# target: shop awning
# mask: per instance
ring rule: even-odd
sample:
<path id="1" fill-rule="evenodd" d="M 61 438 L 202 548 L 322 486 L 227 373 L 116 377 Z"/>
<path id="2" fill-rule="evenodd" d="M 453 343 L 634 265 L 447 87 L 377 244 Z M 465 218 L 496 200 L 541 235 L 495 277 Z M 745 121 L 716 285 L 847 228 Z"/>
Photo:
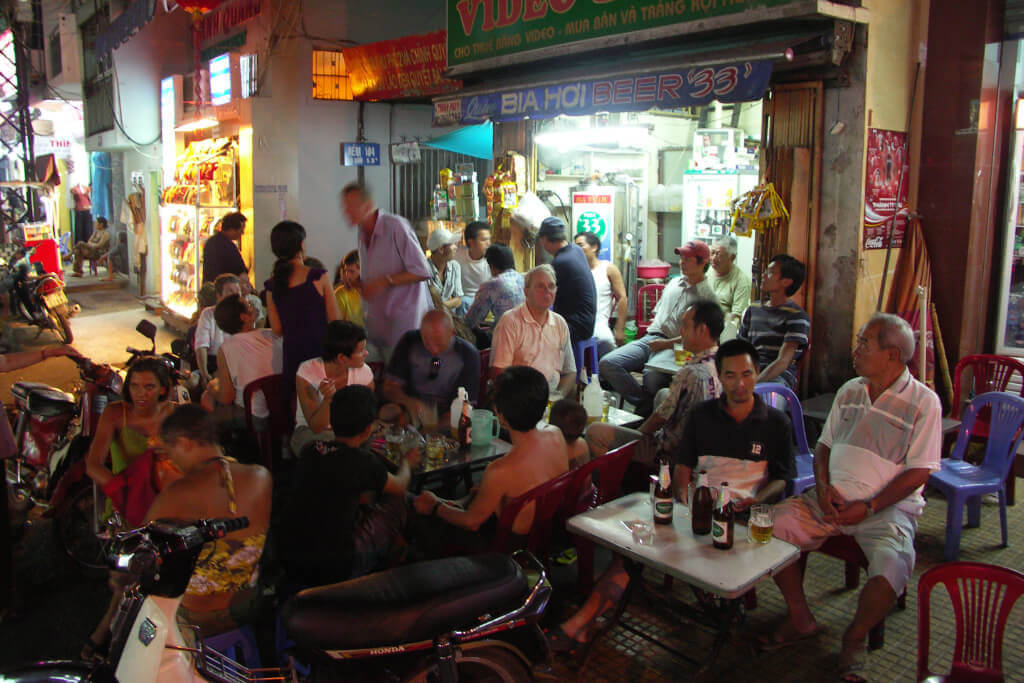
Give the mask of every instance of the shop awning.
<path id="1" fill-rule="evenodd" d="M 665 108 L 693 107 L 708 104 L 715 100 L 728 103 L 759 100 L 771 81 L 772 61 L 750 61 L 679 70 L 649 71 L 636 74 L 586 79 L 511 89 L 435 101 L 433 125 L 470 124 L 486 121 L 509 121 L 527 118 L 549 118 L 562 114 L 579 115 L 603 112 L 643 111 L 654 107 Z"/>
<path id="2" fill-rule="evenodd" d="M 491 159 L 493 155 L 493 124 L 488 121 L 477 125 L 468 126 L 421 143 L 427 146 L 450 151 L 482 159 Z"/>
<path id="3" fill-rule="evenodd" d="M 458 93 L 434 97 L 434 125 L 473 124 L 487 120 L 500 122 L 530 118 L 548 118 L 562 114 L 579 115 L 601 112 L 643 111 L 656 107 L 666 109 L 706 105 L 715 100 L 730 103 L 760 100 L 771 82 L 773 67 L 792 57 L 791 47 L 821 42 L 829 27 L 808 26 L 781 32 L 775 27 L 748 31 L 744 37 L 732 36 L 680 44 L 674 41 L 662 46 L 640 46 L 610 55 L 598 55 L 565 63 L 550 62 L 526 73 L 504 73 L 465 88 Z"/>

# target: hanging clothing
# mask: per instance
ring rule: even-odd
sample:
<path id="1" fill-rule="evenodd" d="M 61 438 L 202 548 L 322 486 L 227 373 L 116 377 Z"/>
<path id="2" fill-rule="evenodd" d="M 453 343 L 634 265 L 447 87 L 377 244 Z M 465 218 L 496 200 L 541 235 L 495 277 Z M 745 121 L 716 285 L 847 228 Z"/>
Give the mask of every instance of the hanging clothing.
<path id="1" fill-rule="evenodd" d="M 134 249 L 137 254 L 145 254 L 148 250 L 148 239 L 146 227 L 145 196 L 144 189 L 138 187 L 122 201 L 120 220 L 134 233 Z"/>
<path id="2" fill-rule="evenodd" d="M 108 218 L 112 218 L 112 212 L 110 188 L 111 180 L 111 158 L 109 152 L 93 152 L 91 156 L 92 184 L 92 193 L 91 197 L 92 205 L 92 215 Z"/>

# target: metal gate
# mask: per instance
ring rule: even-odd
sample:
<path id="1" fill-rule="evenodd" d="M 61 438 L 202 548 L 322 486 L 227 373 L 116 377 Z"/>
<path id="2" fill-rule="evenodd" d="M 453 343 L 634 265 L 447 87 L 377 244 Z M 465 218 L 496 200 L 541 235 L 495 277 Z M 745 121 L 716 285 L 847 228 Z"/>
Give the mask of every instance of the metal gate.
<path id="1" fill-rule="evenodd" d="M 426 147 L 420 145 L 420 162 L 401 164 L 393 164 L 395 194 L 393 204 L 395 212 L 414 223 L 418 220 L 431 218 L 431 204 L 433 191 L 440 181 L 439 171 L 443 168 L 454 169 L 459 164 L 473 164 L 482 195 L 482 184 L 491 171 L 492 160 L 481 159 L 445 150 Z"/>

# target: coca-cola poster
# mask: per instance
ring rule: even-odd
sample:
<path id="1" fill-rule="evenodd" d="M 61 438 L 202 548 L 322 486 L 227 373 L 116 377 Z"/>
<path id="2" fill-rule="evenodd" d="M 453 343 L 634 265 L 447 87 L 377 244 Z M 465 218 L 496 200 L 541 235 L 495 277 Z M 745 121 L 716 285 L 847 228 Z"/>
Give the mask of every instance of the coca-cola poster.
<path id="1" fill-rule="evenodd" d="M 908 163 L 906 151 L 907 135 L 903 132 L 875 129 L 869 129 L 868 133 L 863 236 L 864 249 L 886 249 L 891 219 L 897 213 L 892 235 L 892 247 L 898 247 L 902 245 L 906 227 L 907 203 L 909 179 L 904 176 L 901 185 L 901 172 L 905 173 L 904 164 Z"/>

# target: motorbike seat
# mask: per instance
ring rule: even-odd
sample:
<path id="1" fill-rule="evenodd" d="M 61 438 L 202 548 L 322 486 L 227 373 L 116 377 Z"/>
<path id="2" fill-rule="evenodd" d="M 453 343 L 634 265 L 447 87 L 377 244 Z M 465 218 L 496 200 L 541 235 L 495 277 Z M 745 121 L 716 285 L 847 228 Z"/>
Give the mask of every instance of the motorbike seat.
<path id="1" fill-rule="evenodd" d="M 326 650 L 369 648 L 430 640 L 449 631 L 475 627 L 484 615 L 498 616 L 513 609 L 521 603 L 527 592 L 527 582 L 518 564 L 509 557 L 498 554 L 448 558 L 411 564 L 339 583 L 301 591 L 283 606 L 282 620 L 288 633 L 299 647 Z"/>
<path id="2" fill-rule="evenodd" d="M 70 413 L 76 409 L 76 402 L 74 396 L 43 383 L 22 381 L 14 384 L 11 389 L 12 395 L 18 400 L 24 404 L 30 413 L 44 417 L 53 417 Z"/>

